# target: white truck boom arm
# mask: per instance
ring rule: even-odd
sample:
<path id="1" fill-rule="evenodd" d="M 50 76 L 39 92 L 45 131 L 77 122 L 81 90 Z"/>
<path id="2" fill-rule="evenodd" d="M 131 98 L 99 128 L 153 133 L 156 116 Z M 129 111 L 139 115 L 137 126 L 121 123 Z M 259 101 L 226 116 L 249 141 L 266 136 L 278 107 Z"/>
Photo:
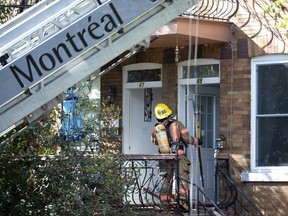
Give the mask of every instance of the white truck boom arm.
<path id="1" fill-rule="evenodd" d="M 37 4 L 4 25 L 0 29 L 0 130 L 0 137 L 23 122 L 32 123 L 46 111 L 65 99 L 63 92 L 114 59 L 121 54 L 138 46 L 149 46 L 150 35 L 167 23 L 195 4 L 197 0 L 64 0 L 46 0 Z"/>

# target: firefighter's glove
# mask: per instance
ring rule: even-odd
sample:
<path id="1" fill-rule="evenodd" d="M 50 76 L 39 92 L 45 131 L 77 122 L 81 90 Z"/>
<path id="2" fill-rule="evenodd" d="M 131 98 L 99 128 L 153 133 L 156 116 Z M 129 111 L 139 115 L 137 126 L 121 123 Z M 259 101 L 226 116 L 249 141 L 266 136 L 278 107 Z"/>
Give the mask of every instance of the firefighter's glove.
<path id="1" fill-rule="evenodd" d="M 172 142 L 170 151 L 172 152 L 170 153 L 176 153 L 178 149 L 179 143 L 177 142 Z"/>
<path id="2" fill-rule="evenodd" d="M 197 146 L 198 140 L 197 138 L 193 137 L 193 141 L 192 144 L 194 147 Z"/>

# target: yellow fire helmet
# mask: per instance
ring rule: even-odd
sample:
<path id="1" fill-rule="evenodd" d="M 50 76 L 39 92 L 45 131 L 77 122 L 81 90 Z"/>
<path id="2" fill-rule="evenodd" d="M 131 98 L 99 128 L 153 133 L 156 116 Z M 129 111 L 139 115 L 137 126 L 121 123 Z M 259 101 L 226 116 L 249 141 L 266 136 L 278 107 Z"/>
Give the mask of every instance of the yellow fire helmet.
<path id="1" fill-rule="evenodd" d="M 155 113 L 156 118 L 161 120 L 162 119 L 169 117 L 172 113 L 172 111 L 167 105 L 163 103 L 158 103 L 160 104 L 157 104 L 154 111 Z"/>

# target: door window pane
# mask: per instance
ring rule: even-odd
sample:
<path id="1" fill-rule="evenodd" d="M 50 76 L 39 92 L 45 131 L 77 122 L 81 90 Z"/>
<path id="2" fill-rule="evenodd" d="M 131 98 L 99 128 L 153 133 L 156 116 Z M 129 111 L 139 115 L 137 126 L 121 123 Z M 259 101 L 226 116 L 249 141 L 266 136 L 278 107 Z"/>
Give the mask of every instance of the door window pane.
<path id="1" fill-rule="evenodd" d="M 213 148 L 214 138 L 214 123 L 215 125 L 214 118 L 213 107 L 214 105 L 213 100 L 213 96 L 203 95 L 199 95 L 198 98 L 199 108 L 200 113 L 199 120 L 200 122 L 201 136 L 203 144 L 203 148 Z"/>

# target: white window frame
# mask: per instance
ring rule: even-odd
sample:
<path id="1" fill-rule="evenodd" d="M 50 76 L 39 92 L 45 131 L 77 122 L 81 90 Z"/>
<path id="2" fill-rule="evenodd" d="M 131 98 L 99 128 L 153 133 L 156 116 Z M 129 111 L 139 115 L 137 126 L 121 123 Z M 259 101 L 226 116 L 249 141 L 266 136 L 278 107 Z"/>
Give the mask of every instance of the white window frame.
<path id="1" fill-rule="evenodd" d="M 185 86 L 190 85 L 188 86 L 198 85 L 200 91 L 203 87 L 204 84 L 207 87 L 204 87 L 207 92 L 211 91 L 207 86 L 209 85 L 220 84 L 221 64 L 220 60 L 216 59 L 208 58 L 205 58 L 201 59 L 197 59 L 196 61 L 192 60 L 188 60 L 181 62 L 179 62 L 178 67 L 178 119 L 184 123 L 187 127 L 191 134 L 195 134 L 194 119 L 194 113 L 193 113 L 188 112 L 186 117 L 186 113 L 189 108 L 181 105 L 185 104 L 185 100 L 194 96 L 190 95 L 186 95 L 185 97 L 182 96 L 186 94 L 185 91 Z M 218 64 L 219 66 L 219 77 L 206 77 L 202 79 L 201 80 L 201 84 L 198 83 L 198 79 L 196 78 L 183 78 L 183 67 L 188 65 L 192 66 L 201 65 L 208 65 L 211 64 Z M 187 103 L 188 105 L 186 106 L 192 106 L 192 102 L 191 100 Z M 218 125 L 217 119 L 214 119 L 216 125 Z M 218 134 L 216 129 L 214 129 L 216 135 L 217 134 Z M 218 110 L 214 113 L 219 113 Z M 219 96 L 215 97 L 218 98 Z"/>
<path id="2" fill-rule="evenodd" d="M 279 182 L 288 181 L 288 166 L 272 166 L 262 167 L 256 166 L 256 142 L 257 132 L 256 125 L 257 103 L 257 79 L 256 70 L 258 65 L 276 64 L 283 63 L 288 63 L 288 55 L 282 54 L 284 55 L 273 55 L 261 56 L 252 58 L 251 63 L 251 171 L 245 171 L 241 173 L 241 180 L 244 182 L 250 181 L 257 182 Z"/>
<path id="3" fill-rule="evenodd" d="M 178 64 L 178 84 L 182 85 L 188 83 L 194 85 L 198 84 L 198 79 L 196 78 L 183 78 L 183 66 L 186 66 L 191 65 L 189 66 L 201 65 L 218 64 L 219 66 L 219 77 L 206 77 L 200 80 L 202 85 L 207 84 L 211 84 L 220 83 L 220 72 L 221 74 L 220 67 L 220 60 L 216 59 L 210 59 L 206 58 L 208 59 L 197 59 L 197 61 L 195 63 L 194 60 L 190 60 L 184 61 Z"/>
<path id="4" fill-rule="evenodd" d="M 124 88 L 143 88 L 158 87 L 162 87 L 162 71 L 161 72 L 161 79 L 160 81 L 142 82 L 127 83 L 128 77 L 128 71 L 131 70 L 145 70 L 154 69 L 158 69 L 162 70 L 162 66 L 162 64 L 154 63 L 137 63 L 135 64 L 127 65 L 123 67 L 123 82 Z"/>

